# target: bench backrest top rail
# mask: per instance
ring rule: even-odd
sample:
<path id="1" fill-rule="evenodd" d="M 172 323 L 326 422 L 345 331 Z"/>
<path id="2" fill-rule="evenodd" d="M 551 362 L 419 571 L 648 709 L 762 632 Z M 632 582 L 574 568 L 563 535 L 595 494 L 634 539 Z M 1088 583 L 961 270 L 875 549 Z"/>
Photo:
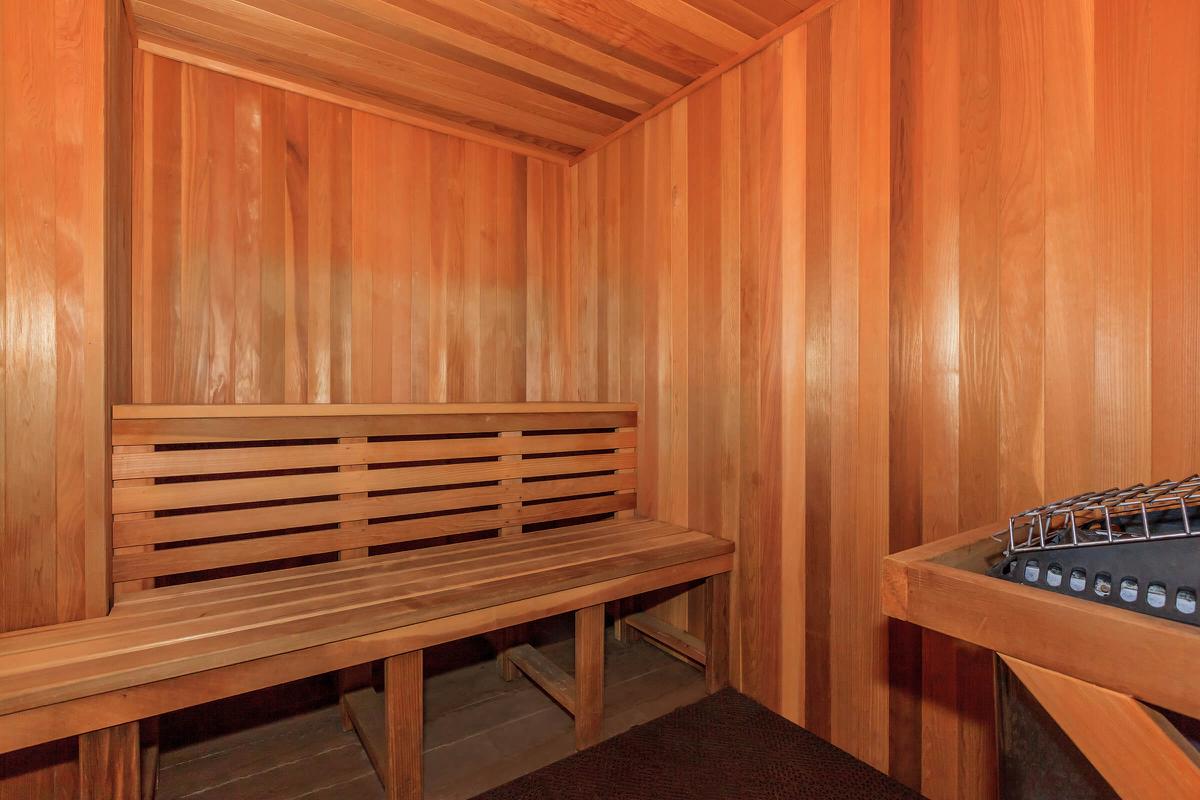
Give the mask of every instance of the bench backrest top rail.
<path id="1" fill-rule="evenodd" d="M 205 580 L 223 572 L 294 566 L 297 559 L 348 558 L 367 555 L 374 546 L 411 546 L 463 535 L 512 534 L 543 526 L 607 517 L 636 508 L 636 405 L 627 403 L 483 403 L 473 404 L 231 405 L 121 405 L 113 407 L 113 580 L 120 594 L 152 587 L 156 581 Z"/>
<path id="2" fill-rule="evenodd" d="M 579 402 L 508 402 L 504 403 L 453 403 L 335 404 L 329 403 L 295 404 L 121 404 L 112 406 L 113 420 L 146 419 L 304 417 L 385 416 L 401 415 L 571 413 L 616 413 L 637 411 L 637 403 Z"/>

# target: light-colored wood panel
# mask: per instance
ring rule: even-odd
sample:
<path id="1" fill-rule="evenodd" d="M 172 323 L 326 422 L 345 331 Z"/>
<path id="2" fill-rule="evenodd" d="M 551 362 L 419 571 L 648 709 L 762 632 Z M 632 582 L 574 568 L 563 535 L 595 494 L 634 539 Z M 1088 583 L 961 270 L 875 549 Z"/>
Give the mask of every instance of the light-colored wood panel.
<path id="1" fill-rule="evenodd" d="M 732 577 L 729 669 L 734 685 L 887 770 L 890 691 L 879 665 L 887 660 L 885 629 L 874 587 L 834 588 L 835 575 L 875 569 L 887 546 L 888 404 L 888 84 L 889 4 L 845 1 L 821 7 L 766 47 L 736 62 L 733 68 L 576 164 L 577 205 L 598 216 L 578 238 L 595 244 L 603 310 L 598 316 L 594 368 L 607 398 L 642 400 L 641 503 L 663 516 L 738 540 L 738 565 Z M 695 636 L 705 628 L 703 597 L 676 598 L 650 611 Z M 861 722 L 864 699 L 872 722 Z"/>
<path id="2" fill-rule="evenodd" d="M 131 342 L 128 318 L 132 134 L 133 50 L 121 0 L 66 0 L 45 6 L 6 2 L 0 9 L 0 277 L 0 553 L 0 579 L 6 587 L 0 610 L 0 631 L 106 614 L 111 599 L 108 459 L 108 404 L 129 400 Z M 71 746 L 57 745 L 0 759 L 0 797 L 64 797 L 80 791 Z"/>
<path id="3" fill-rule="evenodd" d="M 145 336 L 134 354 L 138 404 L 256 401 L 266 404 L 254 413 L 275 414 L 274 403 L 331 400 L 327 414 L 349 413 L 338 404 L 446 401 L 429 381 L 477 380 L 483 364 L 493 362 L 505 390 L 448 399 L 516 402 L 525 399 L 524 363 L 526 255 L 526 157 L 479 145 L 471 164 L 495 165 L 496 183 L 468 179 L 463 142 L 356 109 L 351 114 L 324 100 L 217 74 L 144 52 L 141 91 L 139 227 L 135 318 L 144 320 Z M 493 360 L 471 357 L 474 347 L 452 349 L 443 321 L 450 298 L 440 289 L 447 252 L 477 253 L 505 267 L 463 273 L 463 291 L 482 300 L 456 319 L 458 337 L 490 325 L 487 315 L 501 315 L 507 351 Z M 217 292 L 205 283 L 202 303 L 192 303 L 182 282 L 195 252 L 231 254 L 238 262 L 231 293 L 227 274 Z M 213 174 L 238 175 L 233 208 L 246 207 L 230 225 L 207 226 L 210 210 L 230 206 L 207 179 L 197 182 L 183 155 L 201 140 Z M 221 362 L 230 379 L 209 394 L 208 346 L 197 339 L 209 320 L 221 326 Z M 495 223 L 464 225 L 467 208 L 496 209 Z M 213 117 L 228 120 L 232 130 L 218 138 L 207 134 Z M 258 282 L 242 282 L 242 257 L 257 266 Z M 440 213 L 455 186 L 457 214 Z M 563 168 L 546 163 L 543 171 L 562 180 Z M 257 119 L 239 110 L 243 101 L 260 113 Z M 226 411 L 195 409 L 198 416 L 218 416 Z M 459 242 L 460 250 L 445 251 L 446 242 Z M 194 375 L 204 372 L 203 391 Z M 159 413 L 146 407 L 130 413 Z"/>
<path id="4" fill-rule="evenodd" d="M 1200 793 L 1200 753 L 1160 712 L 1146 707 L 1130 696 L 1112 691 L 1003 655 L 1005 662 L 1122 798 L 1137 800 L 1174 796 L 1193 796 Z M 1127 733 L 1122 738 L 1109 735 L 1114 726 Z"/>
<path id="5" fill-rule="evenodd" d="M 1180 96 L 1195 96 L 1196 58 L 1182 43 L 1196 31 L 1197 17 L 1190 5 L 1150 0 L 1135 3 L 1014 1 L 946 3 L 904 0 L 893 44 L 893 111 L 902 115 L 893 126 L 893 200 L 905 213 L 893 217 L 893 275 L 902 277 L 904 291 L 892 299 L 893 320 L 903 322 L 892 356 L 892 390 L 905 392 L 899 439 L 893 434 L 893 480 L 902 481 L 892 539 L 901 548 L 954 533 L 992 507 L 1000 517 L 1078 490 L 1189 474 L 1197 470 L 1186 415 L 1177 404 L 1181 387 L 1193 387 L 1184 285 L 1177 281 L 1197 254 L 1193 230 L 1195 170 L 1195 116 Z M 991 717 L 988 657 L 940 636 L 927 636 L 922 655 L 926 699 L 920 712 L 926 795 L 938 798 L 992 792 L 993 748 L 983 726 Z M 945 754 L 956 749 L 964 769 L 944 769 Z"/>

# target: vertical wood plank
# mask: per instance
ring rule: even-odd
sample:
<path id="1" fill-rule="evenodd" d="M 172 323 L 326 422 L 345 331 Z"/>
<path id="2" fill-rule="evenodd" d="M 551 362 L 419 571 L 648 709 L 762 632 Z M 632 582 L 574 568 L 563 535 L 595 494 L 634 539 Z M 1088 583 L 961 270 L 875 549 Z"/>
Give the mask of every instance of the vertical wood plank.
<path id="1" fill-rule="evenodd" d="M 1194 411 L 1195 386 L 1200 385 L 1200 332 L 1189 320 L 1200 294 L 1200 224 L 1200 192 L 1200 67 L 1191 44 L 1200 33 L 1200 6 L 1175 0 L 1156 0 L 1151 9 L 1151 79 L 1149 108 L 1151 125 L 1151 178 L 1152 317 L 1152 478 L 1180 477 L 1197 472 L 1197 454 L 1200 450 L 1200 421 Z"/>
<path id="2" fill-rule="evenodd" d="M 1046 455 L 1054 467 L 1047 470 L 1047 492 L 1050 497 L 1065 497 L 1090 488 L 1094 479 L 1095 463 L 1096 233 L 1094 0 L 1065 0 L 1044 3 L 1045 69 L 1045 142 L 1047 163 L 1055 166 L 1046 172 L 1046 339 L 1047 389 L 1045 397 Z"/>

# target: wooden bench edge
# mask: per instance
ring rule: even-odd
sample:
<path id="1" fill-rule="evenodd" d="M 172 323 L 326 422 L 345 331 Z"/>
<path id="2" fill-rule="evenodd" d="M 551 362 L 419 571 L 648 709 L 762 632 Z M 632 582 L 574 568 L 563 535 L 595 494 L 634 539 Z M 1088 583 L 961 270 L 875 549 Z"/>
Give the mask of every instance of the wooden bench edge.
<path id="1" fill-rule="evenodd" d="M 654 590 L 731 571 L 733 566 L 732 542 L 730 552 L 579 587 L 424 622 L 418 624 L 169 679 L 26 710 L 0 717 L 0 754 L 133 721 L 376 660 Z"/>

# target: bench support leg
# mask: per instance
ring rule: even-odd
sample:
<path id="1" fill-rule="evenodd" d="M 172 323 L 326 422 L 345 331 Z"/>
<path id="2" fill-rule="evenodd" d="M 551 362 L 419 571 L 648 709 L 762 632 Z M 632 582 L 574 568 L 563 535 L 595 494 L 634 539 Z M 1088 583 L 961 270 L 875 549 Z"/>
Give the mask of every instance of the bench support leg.
<path id="1" fill-rule="evenodd" d="M 626 622 L 626 617 L 634 613 L 636 607 L 633 598 L 624 598 L 614 602 L 613 610 L 614 614 L 614 637 L 618 642 L 627 643 L 639 641 L 641 637 L 639 632 Z"/>
<path id="2" fill-rule="evenodd" d="M 576 696 L 575 719 L 576 748 L 582 750 L 595 744 L 600 740 L 603 718 L 604 696 L 604 605 L 600 604 L 577 610 L 575 620 L 575 684 Z"/>
<path id="3" fill-rule="evenodd" d="M 384 782 L 388 800 L 418 800 L 422 797 L 423 751 L 423 664 L 422 651 L 418 650 L 386 658 L 385 663 L 385 692 L 387 735 L 387 775 Z"/>
<path id="4" fill-rule="evenodd" d="M 528 626 L 523 624 L 502 629 L 497 632 L 498 666 L 502 679 L 506 681 L 515 680 L 521 673 L 508 656 L 508 652 L 511 648 L 524 643 L 528 638 Z"/>
<path id="5" fill-rule="evenodd" d="M 80 800 L 141 800 L 140 780 L 141 776 L 139 726 L 136 721 L 79 735 Z"/>
<path id="6" fill-rule="evenodd" d="M 707 578 L 705 583 L 706 633 L 706 655 L 705 664 L 706 690 L 710 695 L 729 685 L 730 646 L 729 641 L 729 613 L 730 577 L 729 573 L 722 573 Z"/>
<path id="7" fill-rule="evenodd" d="M 363 664 L 338 671 L 338 687 L 343 731 L 349 731 L 353 729 L 353 723 L 348 705 L 347 695 L 372 683 L 372 664 Z"/>
<path id="8" fill-rule="evenodd" d="M 140 721 L 141 745 L 141 800 L 154 800 L 156 796 L 160 761 L 160 729 L 158 716 Z"/>

